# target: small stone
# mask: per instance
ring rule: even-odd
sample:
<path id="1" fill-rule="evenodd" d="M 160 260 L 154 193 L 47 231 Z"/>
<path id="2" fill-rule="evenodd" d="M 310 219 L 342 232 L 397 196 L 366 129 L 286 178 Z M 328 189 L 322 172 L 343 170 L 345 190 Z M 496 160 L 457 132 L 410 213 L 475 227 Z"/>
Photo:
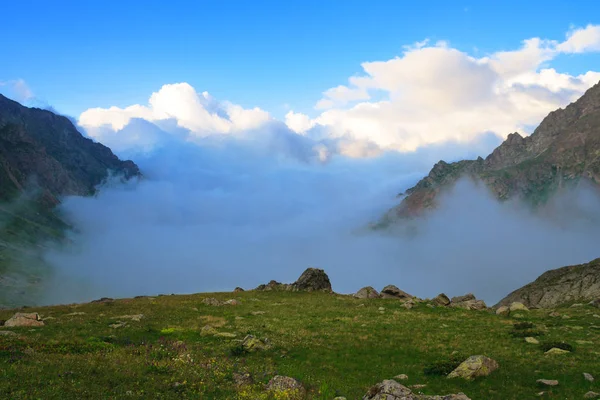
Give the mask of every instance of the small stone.
<path id="1" fill-rule="evenodd" d="M 231 299 L 224 302 L 225 305 L 231 305 L 235 306 L 240 305 L 240 302 L 238 300 L 234 299 Z"/>
<path id="2" fill-rule="evenodd" d="M 233 378 L 235 385 L 239 387 L 253 384 L 253 380 L 252 376 L 248 373 L 233 373 Z"/>
<path id="3" fill-rule="evenodd" d="M 584 379 L 587 381 L 592 382 L 594 381 L 594 377 L 590 374 L 588 373 L 583 373 Z"/>
<path id="4" fill-rule="evenodd" d="M 560 355 L 570 353 L 568 350 L 564 350 L 559 348 L 552 348 L 544 353 L 547 355 Z"/>
<path id="5" fill-rule="evenodd" d="M 562 315 L 562 318 L 565 319 L 570 319 L 570 316 L 568 315 Z"/>
<path id="6" fill-rule="evenodd" d="M 126 326 L 128 324 L 125 322 L 120 322 L 119 320 L 119 322 L 112 324 L 111 324 L 108 326 L 112 328 L 115 329 L 121 328 Z"/>
<path id="7" fill-rule="evenodd" d="M 228 338 L 235 338 L 237 335 L 233 333 L 225 332 L 220 332 L 215 334 L 215 336 L 219 337 Z"/>
<path id="8" fill-rule="evenodd" d="M 425 388 L 428 385 L 424 384 L 414 384 L 409 387 L 416 390 Z"/>
<path id="9" fill-rule="evenodd" d="M 202 302 L 203 304 L 213 306 L 221 306 L 223 303 L 220 301 L 214 298 L 206 298 L 202 300 Z"/>
<path id="10" fill-rule="evenodd" d="M 268 344 L 264 341 L 257 338 L 252 335 L 248 335 L 243 339 L 242 344 L 242 346 L 244 350 L 248 352 L 252 352 L 264 350 L 268 348 Z"/>
<path id="11" fill-rule="evenodd" d="M 262 315 L 266 313 L 265 311 L 255 311 L 251 312 L 251 314 L 256 316 L 257 315 Z"/>
<path id="12" fill-rule="evenodd" d="M 510 304 L 509 308 L 510 312 L 519 311 L 529 311 L 529 310 L 523 303 L 519 302 L 514 302 Z"/>
<path id="13" fill-rule="evenodd" d="M 500 316 L 507 316 L 510 314 L 510 310 L 509 307 L 505 306 L 502 306 L 498 308 L 495 313 Z"/>
<path id="14" fill-rule="evenodd" d="M 539 385 L 548 386 L 556 386 L 560 383 L 556 380 L 540 379 L 539 379 L 535 382 L 538 383 Z"/>
<path id="15" fill-rule="evenodd" d="M 395 375 L 394 379 L 399 380 L 407 380 L 408 378 L 409 377 L 405 374 L 400 374 L 396 376 Z"/>
<path id="16" fill-rule="evenodd" d="M 379 307 L 378 310 L 381 311 L 385 311 L 385 308 L 383 307 Z"/>
<path id="17" fill-rule="evenodd" d="M 597 393 L 592 391 L 588 391 L 584 396 L 585 399 L 595 399 L 600 397 L 600 393 Z"/>
<path id="18" fill-rule="evenodd" d="M 536 338 L 532 337 L 526 337 L 525 340 L 527 343 L 534 344 L 539 344 L 539 342 Z"/>
<path id="19" fill-rule="evenodd" d="M 576 303 L 574 304 L 573 304 L 569 307 L 574 308 L 582 307 L 585 305 L 580 303 Z"/>
<path id="20" fill-rule="evenodd" d="M 119 319 L 129 319 L 133 321 L 140 322 L 141 320 L 144 316 L 143 314 L 137 314 L 135 315 L 124 315 L 116 317 L 114 318 Z"/>
<path id="21" fill-rule="evenodd" d="M 552 312 L 548 315 L 551 317 L 560 317 L 561 315 L 561 314 L 555 311 Z"/>
<path id="22" fill-rule="evenodd" d="M 575 342 L 580 345 L 592 345 L 593 343 L 592 341 L 584 340 L 576 340 Z"/>
<path id="23" fill-rule="evenodd" d="M 71 312 L 73 313 L 65 314 L 65 316 L 77 316 L 84 315 L 87 313 L 83 312 Z"/>
<path id="24" fill-rule="evenodd" d="M 15 332 L 9 331 L 0 331 L 0 336 L 17 336 Z"/>
<path id="25" fill-rule="evenodd" d="M 276 397 L 279 395 L 286 395 L 286 399 L 303 399 L 306 395 L 306 390 L 302 384 L 297 380 L 293 378 L 285 376 L 281 376 L 277 375 L 270 380 L 266 387 L 267 391 L 274 393 Z"/>
<path id="26" fill-rule="evenodd" d="M 201 336 L 210 336 L 214 335 L 218 333 L 217 331 L 213 326 L 209 325 L 204 325 L 206 326 L 202 327 L 200 332 Z"/>

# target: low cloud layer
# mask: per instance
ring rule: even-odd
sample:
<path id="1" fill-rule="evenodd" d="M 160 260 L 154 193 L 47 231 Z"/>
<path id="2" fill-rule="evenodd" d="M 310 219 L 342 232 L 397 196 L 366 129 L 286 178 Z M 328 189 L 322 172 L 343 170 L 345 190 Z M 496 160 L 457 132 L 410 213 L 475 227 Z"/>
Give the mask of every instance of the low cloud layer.
<path id="1" fill-rule="evenodd" d="M 489 197 L 486 189 L 463 182 L 443 203 L 443 207 L 420 222 L 417 236 L 402 233 L 369 231 L 366 227 L 399 201 L 395 194 L 415 183 L 437 159 L 464 156 L 468 151 L 458 145 L 425 148 L 411 155 L 391 153 L 372 159 L 355 159 L 335 155 L 326 166 L 317 162 L 301 162 L 296 158 L 257 152 L 257 148 L 232 140 L 202 144 L 177 143 L 136 159 L 146 174 L 146 179 L 124 185 L 106 185 L 98 196 L 91 198 L 74 197 L 65 199 L 62 207 L 77 228 L 70 247 L 51 251 L 44 256 L 53 267 L 53 277 L 46 282 L 47 292 L 44 301 L 50 303 L 85 301 L 104 296 L 118 297 L 148 294 L 229 291 L 238 286 L 251 288 L 274 279 L 285 282 L 293 282 L 305 268 L 312 266 L 326 269 L 337 292 L 351 293 L 368 284 L 380 288 L 391 283 L 419 297 L 431 297 L 440 292 L 455 295 L 471 292 L 491 303 L 550 268 L 589 260 L 598 256 L 596 239 L 600 233 L 598 198 L 586 190 L 558 204 L 552 215 L 566 215 L 567 210 L 579 209 L 584 217 L 548 219 L 533 215 L 514 203 L 501 205 Z"/>

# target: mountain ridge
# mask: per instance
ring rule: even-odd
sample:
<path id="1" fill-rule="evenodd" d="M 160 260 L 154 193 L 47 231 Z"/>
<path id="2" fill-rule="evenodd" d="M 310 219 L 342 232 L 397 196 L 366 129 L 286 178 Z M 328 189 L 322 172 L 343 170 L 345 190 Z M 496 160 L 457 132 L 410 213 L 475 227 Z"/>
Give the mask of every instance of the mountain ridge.
<path id="1" fill-rule="evenodd" d="M 582 179 L 591 182 L 596 186 L 600 183 L 600 82 L 585 91 L 584 95 L 564 108 L 558 109 L 549 113 L 531 135 L 523 137 L 517 132 L 509 134 L 504 142 L 497 147 L 484 159 L 466 160 L 450 163 L 441 160 L 433 166 L 429 174 L 405 192 L 402 202 L 385 213 L 378 226 L 386 226 L 398 220 L 415 218 L 424 215 L 427 211 L 436 207 L 439 194 L 455 184 L 460 178 L 465 176 L 483 181 L 497 199 L 506 200 L 516 197 L 526 200 L 535 207 L 545 203 L 551 195 L 561 188 L 577 185 Z"/>

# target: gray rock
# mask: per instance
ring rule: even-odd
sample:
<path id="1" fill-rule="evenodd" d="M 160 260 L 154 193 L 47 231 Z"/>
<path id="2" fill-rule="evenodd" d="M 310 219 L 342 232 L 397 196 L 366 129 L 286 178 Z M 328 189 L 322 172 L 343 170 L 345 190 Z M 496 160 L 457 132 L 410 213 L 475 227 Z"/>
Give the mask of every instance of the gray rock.
<path id="1" fill-rule="evenodd" d="M 600 259 L 596 259 L 589 263 L 564 267 L 548 271 L 541 275 L 534 281 L 512 292 L 498 303 L 497 306 L 504 305 L 508 305 L 513 302 L 520 302 L 528 307 L 547 308 L 553 308 L 568 302 L 596 299 L 600 298 Z"/>
<path id="2" fill-rule="evenodd" d="M 552 386 L 556 386 L 560 383 L 556 380 L 540 379 L 539 379 L 535 382 L 538 383 L 540 385 L 545 386 L 549 386 L 554 387 Z"/>
<path id="3" fill-rule="evenodd" d="M 215 298 L 206 298 L 202 300 L 202 302 L 203 304 L 213 306 L 219 306 L 223 305 L 223 302 L 220 301 Z"/>
<path id="4" fill-rule="evenodd" d="M 245 351 L 249 352 L 253 352 L 265 350 L 270 347 L 266 341 L 259 339 L 252 335 L 247 335 L 242 342 L 242 347 Z"/>
<path id="5" fill-rule="evenodd" d="M 496 315 L 504 316 L 508 316 L 510 315 L 510 311 L 509 307 L 505 306 L 501 306 L 495 311 Z"/>
<path id="6" fill-rule="evenodd" d="M 594 307 L 600 308 L 600 298 L 596 298 L 598 299 L 593 300 L 590 302 L 588 304 Z"/>
<path id="7" fill-rule="evenodd" d="M 529 311 L 529 310 L 523 303 L 519 302 L 512 302 L 509 307 L 510 312 L 521 311 Z"/>
<path id="8" fill-rule="evenodd" d="M 584 379 L 587 381 L 592 382 L 594 381 L 594 377 L 590 374 L 588 373 L 583 373 Z"/>
<path id="9" fill-rule="evenodd" d="M 367 286 L 362 288 L 352 296 L 356 298 L 362 299 L 373 298 L 379 298 L 380 296 L 378 292 L 372 287 L 371 286 Z"/>
<path id="10" fill-rule="evenodd" d="M 459 365 L 456 369 L 449 374 L 447 378 L 462 378 L 467 380 L 471 380 L 475 378 L 488 375 L 494 371 L 499 367 L 498 363 L 494 360 L 483 355 L 477 355 L 470 357 Z"/>
<path id="11" fill-rule="evenodd" d="M 411 299 L 412 299 L 413 296 L 401 290 L 397 287 L 393 285 L 387 285 L 382 289 L 381 293 L 381 297 L 386 298 Z"/>
<path id="12" fill-rule="evenodd" d="M 405 374 L 400 374 L 396 376 L 393 378 L 396 380 L 408 380 L 408 376 Z"/>
<path id="13" fill-rule="evenodd" d="M 393 380 L 385 380 L 373 386 L 364 396 L 362 400 L 471 400 L 463 393 L 444 395 L 422 395 L 413 393 L 409 388 Z M 421 388 L 426 385 L 413 385 L 413 387 Z"/>
<path id="14" fill-rule="evenodd" d="M 331 284 L 328 276 L 323 269 L 307 268 L 293 285 L 295 290 L 306 291 L 321 291 L 332 292 Z"/>
<path id="15" fill-rule="evenodd" d="M 233 379 L 236 386 L 239 387 L 251 385 L 254 383 L 252 376 L 248 373 L 233 373 Z"/>
<path id="16" fill-rule="evenodd" d="M 38 327 L 46 325 L 41 319 L 38 313 L 15 313 L 10 319 L 5 322 L 4 327 Z"/>
<path id="17" fill-rule="evenodd" d="M 462 296 L 458 296 L 452 297 L 451 302 L 454 303 L 459 303 L 471 300 L 476 300 L 476 298 L 472 293 L 468 293 L 468 294 Z"/>
<path id="18" fill-rule="evenodd" d="M 443 293 L 440 293 L 433 299 L 432 300 L 433 303 L 442 306 L 447 306 L 449 305 L 451 301 L 448 297 L 448 296 Z"/>
<path id="19" fill-rule="evenodd" d="M 306 390 L 302 384 L 297 380 L 290 377 L 277 375 L 270 380 L 267 385 L 266 389 L 270 392 L 274 393 L 277 398 L 277 394 L 286 394 L 288 399 L 303 399 L 306 395 Z"/>
<path id="20" fill-rule="evenodd" d="M 584 396 L 585 399 L 593 399 L 600 398 L 600 393 L 597 393 L 592 391 L 588 391 Z"/>

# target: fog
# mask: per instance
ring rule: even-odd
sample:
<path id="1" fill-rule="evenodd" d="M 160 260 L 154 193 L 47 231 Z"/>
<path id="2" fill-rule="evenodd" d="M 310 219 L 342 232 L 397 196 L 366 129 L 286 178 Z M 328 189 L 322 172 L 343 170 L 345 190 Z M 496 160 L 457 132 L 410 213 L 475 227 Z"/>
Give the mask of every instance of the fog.
<path id="1" fill-rule="evenodd" d="M 491 305 L 516 288 L 534 279 L 546 270 L 599 257 L 597 242 L 600 232 L 600 202 L 594 191 L 585 188 L 555 200 L 546 213 L 535 215 L 517 202 L 499 203 L 490 197 L 483 186 L 462 180 L 442 201 L 440 208 L 418 222 L 416 234 L 407 235 L 396 230 L 372 231 L 367 227 L 400 201 L 397 195 L 413 185 L 440 159 L 451 160 L 487 154 L 499 141 L 493 135 L 471 143 L 430 146 L 411 153 L 388 152 L 372 158 L 350 158 L 334 152 L 325 160 L 314 156 L 314 148 L 307 137 L 263 134 L 244 138 L 210 138 L 192 143 L 181 140 L 169 141 L 151 149 L 121 150 L 119 156 L 132 157 L 144 173 L 144 178 L 124 184 L 108 181 L 95 197 L 71 197 L 63 199 L 62 210 L 75 228 L 69 234 L 70 244 L 53 248 L 43 256 L 53 269 L 45 282 L 43 303 L 64 303 L 86 301 L 103 296 L 114 297 L 232 290 L 236 285 L 249 289 L 273 279 L 291 283 L 308 267 L 323 268 L 329 275 L 336 292 L 351 293 L 368 284 L 378 289 L 391 283 L 418 297 L 431 297 L 443 292 L 451 296 L 471 292 Z"/>

